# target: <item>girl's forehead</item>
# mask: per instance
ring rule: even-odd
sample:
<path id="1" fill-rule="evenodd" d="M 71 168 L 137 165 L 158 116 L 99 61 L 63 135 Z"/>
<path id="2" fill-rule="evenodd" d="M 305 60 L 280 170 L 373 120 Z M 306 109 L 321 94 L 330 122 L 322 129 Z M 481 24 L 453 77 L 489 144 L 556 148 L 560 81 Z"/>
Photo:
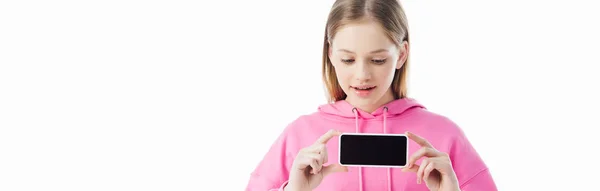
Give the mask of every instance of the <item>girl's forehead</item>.
<path id="1" fill-rule="evenodd" d="M 389 38 L 383 29 L 377 23 L 367 22 L 363 23 L 350 24 L 340 27 L 332 40 L 332 48 L 336 51 L 341 49 L 359 53 L 369 53 L 369 52 L 381 49 L 389 49 L 396 46 Z"/>

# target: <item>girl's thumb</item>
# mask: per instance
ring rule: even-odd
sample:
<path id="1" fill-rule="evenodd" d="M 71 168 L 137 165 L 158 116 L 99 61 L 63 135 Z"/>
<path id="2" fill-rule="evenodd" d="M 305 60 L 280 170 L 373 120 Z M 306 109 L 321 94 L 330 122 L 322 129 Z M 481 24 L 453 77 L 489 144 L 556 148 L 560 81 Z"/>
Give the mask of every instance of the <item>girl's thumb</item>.
<path id="1" fill-rule="evenodd" d="M 333 164 L 323 167 L 323 174 L 324 176 L 328 176 L 330 174 L 340 172 L 348 172 L 348 168 L 339 164 Z"/>

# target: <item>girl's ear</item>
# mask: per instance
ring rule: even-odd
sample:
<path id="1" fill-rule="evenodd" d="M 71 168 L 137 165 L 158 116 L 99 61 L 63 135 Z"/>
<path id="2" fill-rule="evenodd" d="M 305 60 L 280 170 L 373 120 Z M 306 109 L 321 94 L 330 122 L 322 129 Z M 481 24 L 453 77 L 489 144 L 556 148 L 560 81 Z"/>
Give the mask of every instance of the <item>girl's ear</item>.
<path id="1" fill-rule="evenodd" d="M 400 47 L 400 55 L 398 59 L 398 61 L 396 65 L 396 69 L 400 69 L 404 64 L 407 61 L 409 53 L 409 45 L 407 41 L 403 41 L 403 42 Z"/>

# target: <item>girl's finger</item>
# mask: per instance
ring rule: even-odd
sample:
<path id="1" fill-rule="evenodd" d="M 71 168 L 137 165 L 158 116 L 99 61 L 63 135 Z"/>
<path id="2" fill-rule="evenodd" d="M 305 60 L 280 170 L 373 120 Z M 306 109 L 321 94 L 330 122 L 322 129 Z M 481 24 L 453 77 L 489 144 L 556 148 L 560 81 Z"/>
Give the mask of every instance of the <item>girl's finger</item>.
<path id="1" fill-rule="evenodd" d="M 309 166 L 313 169 L 311 169 L 311 174 L 315 174 L 319 172 L 321 169 L 322 163 L 320 163 L 320 155 L 315 153 L 306 153 L 302 155 L 304 159 L 303 161 L 304 165 Z"/>
<path id="2" fill-rule="evenodd" d="M 404 168 L 402 168 L 402 172 L 417 172 L 420 167 L 419 165 L 413 164 L 415 165 L 411 165 L 413 166 L 409 168 L 408 166 Z"/>
<path id="3" fill-rule="evenodd" d="M 421 179 L 422 181 L 424 171 L 426 166 L 429 164 L 429 160 L 427 159 L 428 158 L 424 159 L 419 168 L 417 172 L 417 184 L 421 184 Z"/>
<path id="4" fill-rule="evenodd" d="M 327 152 L 326 145 L 322 144 L 317 144 L 312 146 L 307 149 L 308 152 L 315 153 L 320 155 L 320 160 L 324 163 L 326 163 L 327 155 L 328 157 Z"/>
<path id="5" fill-rule="evenodd" d="M 328 158 L 326 147 L 324 144 L 315 144 L 315 145 L 308 147 L 303 151 L 306 153 L 316 154 L 319 156 L 318 158 L 321 165 L 327 162 L 327 156 Z"/>
<path id="6" fill-rule="evenodd" d="M 323 164 L 327 163 L 328 161 L 328 153 L 325 147 L 321 153 L 322 157 L 323 155 Z"/>
<path id="7" fill-rule="evenodd" d="M 324 144 L 315 144 L 311 146 L 304 149 L 306 150 L 303 151 L 307 152 L 312 153 L 319 153 L 326 150 L 326 145 Z"/>
<path id="8" fill-rule="evenodd" d="M 435 171 L 436 164 L 437 164 L 435 160 L 430 160 L 432 161 L 428 163 L 428 164 L 424 169 L 424 176 L 423 176 L 425 181 L 427 182 L 430 174 L 434 169 Z"/>
<path id="9" fill-rule="evenodd" d="M 423 147 L 411 155 L 408 161 L 408 168 L 411 168 L 417 160 L 424 156 L 429 157 L 435 157 L 440 155 L 438 151 L 432 148 L 427 147 Z"/>
<path id="10" fill-rule="evenodd" d="M 341 133 L 340 131 L 331 129 L 332 130 L 330 130 L 319 138 L 318 139 L 315 143 L 316 144 L 325 144 L 332 138 L 336 136 L 341 135 L 342 131 Z"/>
<path id="11" fill-rule="evenodd" d="M 407 137 L 419 144 L 422 147 L 427 147 L 434 148 L 427 140 L 417 135 L 410 132 L 406 132 Z"/>
<path id="12" fill-rule="evenodd" d="M 310 158 L 306 159 L 309 161 L 311 169 L 311 174 L 317 174 L 319 166 L 318 161 L 314 159 Z"/>
<path id="13" fill-rule="evenodd" d="M 339 164 L 330 164 L 332 165 L 324 166 L 323 169 L 323 176 L 328 176 L 330 174 L 338 172 L 348 172 L 348 167 L 342 166 Z"/>

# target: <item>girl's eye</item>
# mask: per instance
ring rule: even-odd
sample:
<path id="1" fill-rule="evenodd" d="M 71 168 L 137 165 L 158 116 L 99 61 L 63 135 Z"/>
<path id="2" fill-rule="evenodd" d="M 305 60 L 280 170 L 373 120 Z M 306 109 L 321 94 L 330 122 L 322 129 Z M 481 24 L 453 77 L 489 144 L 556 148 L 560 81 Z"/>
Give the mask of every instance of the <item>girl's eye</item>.
<path id="1" fill-rule="evenodd" d="M 354 62 L 354 59 L 342 59 L 341 61 L 344 63 L 348 64 Z"/>
<path id="2" fill-rule="evenodd" d="M 377 64 L 384 64 L 386 60 L 387 59 L 374 59 L 371 61 Z"/>

